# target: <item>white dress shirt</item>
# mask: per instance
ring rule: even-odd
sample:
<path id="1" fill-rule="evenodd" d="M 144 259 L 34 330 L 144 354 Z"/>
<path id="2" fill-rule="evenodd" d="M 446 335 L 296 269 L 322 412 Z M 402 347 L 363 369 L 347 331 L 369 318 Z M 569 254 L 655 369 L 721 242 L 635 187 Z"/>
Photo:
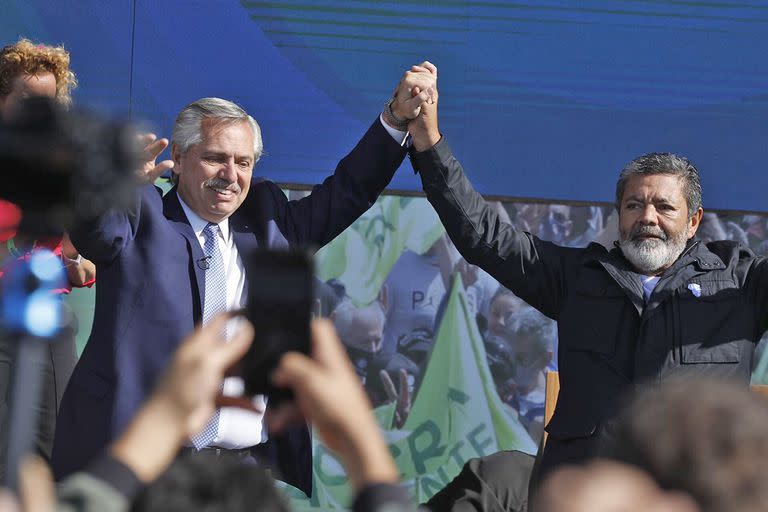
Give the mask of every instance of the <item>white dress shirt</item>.
<path id="1" fill-rule="evenodd" d="M 409 140 L 407 131 L 401 131 L 388 125 L 384 120 L 382 114 L 380 114 L 379 119 L 382 124 L 386 130 L 395 141 L 402 146 L 408 145 Z"/>
<path id="2" fill-rule="evenodd" d="M 253 403 L 260 412 L 255 412 L 233 407 L 221 407 L 217 436 L 210 445 L 232 449 L 238 449 L 250 447 L 262 442 L 263 419 L 266 403 L 264 395 L 258 395 L 253 398 Z M 218 245 L 222 256 L 226 274 L 226 297 L 228 310 L 242 309 L 247 303 L 247 291 L 245 270 L 228 224 L 228 218 L 219 223 Z M 201 247 L 204 247 L 205 238 L 202 232 L 208 222 L 200 217 L 179 197 L 181 205 L 192 228 L 196 235 Z M 241 396 L 244 389 L 243 380 L 239 377 L 229 377 L 224 380 L 223 394 L 227 396 Z M 235 331 L 237 319 L 227 325 L 228 337 Z"/>

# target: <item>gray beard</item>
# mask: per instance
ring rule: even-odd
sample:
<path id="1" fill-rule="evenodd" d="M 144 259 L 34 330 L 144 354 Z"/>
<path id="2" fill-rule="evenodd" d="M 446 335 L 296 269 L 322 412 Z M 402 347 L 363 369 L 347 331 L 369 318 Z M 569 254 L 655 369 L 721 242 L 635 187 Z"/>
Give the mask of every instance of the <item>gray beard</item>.
<path id="1" fill-rule="evenodd" d="M 621 237 L 619 244 L 620 249 L 625 257 L 639 273 L 646 275 L 652 275 L 661 269 L 665 269 L 672 265 L 683 252 L 687 242 L 686 233 L 682 232 L 678 236 L 669 238 L 665 240 L 657 239 L 632 239 Z"/>

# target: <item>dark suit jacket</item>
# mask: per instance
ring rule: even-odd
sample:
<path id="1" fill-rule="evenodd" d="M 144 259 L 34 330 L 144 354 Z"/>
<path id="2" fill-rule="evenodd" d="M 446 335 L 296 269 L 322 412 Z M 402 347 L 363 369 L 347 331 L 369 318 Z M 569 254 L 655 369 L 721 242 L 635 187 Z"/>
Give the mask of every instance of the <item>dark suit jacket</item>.
<path id="1" fill-rule="evenodd" d="M 153 388 L 156 379 L 169 362 L 178 344 L 201 319 L 205 280 L 202 269 L 194 263 L 204 256 L 199 243 L 183 212 L 175 189 L 162 198 L 160 189 L 148 185 L 139 189 L 134 206 L 126 211 L 111 211 L 70 231 L 71 238 L 83 255 L 96 263 L 99 275 L 94 323 L 89 341 L 75 370 L 61 404 L 54 443 L 52 464 L 57 480 L 81 469 L 121 432 Z M 322 246 L 339 234 L 371 206 L 401 163 L 406 152 L 386 131 L 377 119 L 351 153 L 341 160 L 334 174 L 313 189 L 312 194 L 298 201 L 288 201 L 280 188 L 270 181 L 254 182 L 245 201 L 229 220 L 238 251 L 242 256 L 260 246 L 275 248 Z M 289 482 L 308 492 L 311 486 L 311 454 L 305 429 L 302 436 L 288 435 L 288 441 L 296 450 L 279 448 L 269 452 L 281 455 L 278 467 Z M 273 435 L 273 442 L 283 442 L 283 437 Z M 297 464 L 302 466 L 295 476 Z"/>

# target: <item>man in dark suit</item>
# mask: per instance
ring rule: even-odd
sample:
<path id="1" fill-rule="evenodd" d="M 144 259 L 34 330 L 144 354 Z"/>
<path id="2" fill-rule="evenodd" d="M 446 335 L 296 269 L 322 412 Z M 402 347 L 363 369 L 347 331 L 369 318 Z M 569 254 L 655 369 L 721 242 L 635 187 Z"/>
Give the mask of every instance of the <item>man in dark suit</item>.
<path id="1" fill-rule="evenodd" d="M 251 183 L 252 171 L 263 149 L 258 123 L 237 105 L 217 98 L 203 98 L 182 109 L 173 130 L 172 162 L 153 163 L 169 141 L 147 138 L 147 163 L 141 173 L 146 183 L 138 189 L 134 206 L 124 211 L 112 211 L 72 229 L 71 238 L 86 256 L 95 262 L 100 273 L 93 330 L 62 402 L 53 453 L 53 469 L 57 479 L 80 469 L 124 429 L 147 395 L 184 334 L 219 311 L 235 309 L 244 306 L 247 287 L 242 257 L 257 247 L 284 248 L 322 246 L 334 238 L 372 205 L 404 158 L 405 150 L 386 129 L 383 118 L 413 116 L 413 110 L 430 95 L 433 82 L 413 73 L 405 73 L 394 98 L 349 155 L 340 161 L 335 172 L 301 201 L 288 201 L 279 187 L 268 181 Z M 189 441 L 189 452 L 205 449 L 256 458 L 274 468 L 286 481 L 308 493 L 311 489 L 311 454 L 307 429 L 269 437 L 262 432 L 262 419 L 266 406 L 263 396 L 254 398 L 253 411 L 220 409 L 201 433 Z M 178 185 L 164 196 L 150 183 L 167 168 L 172 168 Z M 234 395 L 242 393 L 242 381 L 227 379 L 223 393 Z"/>

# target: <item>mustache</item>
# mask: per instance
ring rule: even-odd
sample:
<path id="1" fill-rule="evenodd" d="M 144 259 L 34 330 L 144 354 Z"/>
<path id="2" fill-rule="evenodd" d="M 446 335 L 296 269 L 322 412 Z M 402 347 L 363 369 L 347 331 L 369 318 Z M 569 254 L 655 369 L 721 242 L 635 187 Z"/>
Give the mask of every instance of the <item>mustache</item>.
<path id="1" fill-rule="evenodd" d="M 240 193 L 240 186 L 235 182 L 230 182 L 226 180 L 216 177 L 214 177 L 209 179 L 205 182 L 205 186 L 213 188 L 224 189 L 230 190 L 235 193 Z"/>
<path id="2" fill-rule="evenodd" d="M 640 226 L 635 226 L 630 233 L 630 239 L 635 240 L 643 236 L 652 236 L 657 237 L 664 241 L 668 241 L 668 236 L 660 227 L 656 226 L 656 227 L 648 225 L 642 225 Z"/>

